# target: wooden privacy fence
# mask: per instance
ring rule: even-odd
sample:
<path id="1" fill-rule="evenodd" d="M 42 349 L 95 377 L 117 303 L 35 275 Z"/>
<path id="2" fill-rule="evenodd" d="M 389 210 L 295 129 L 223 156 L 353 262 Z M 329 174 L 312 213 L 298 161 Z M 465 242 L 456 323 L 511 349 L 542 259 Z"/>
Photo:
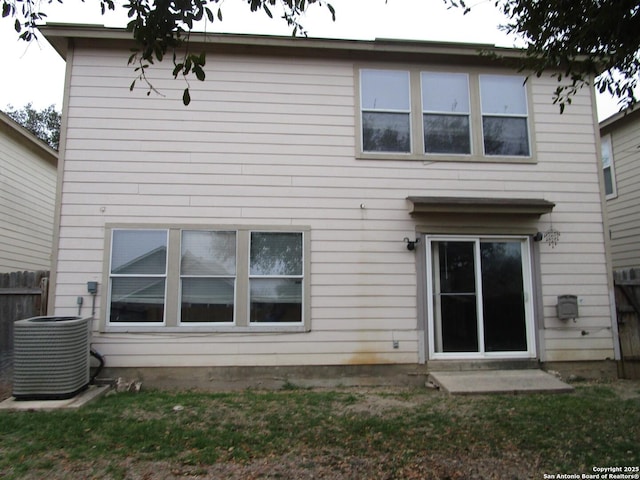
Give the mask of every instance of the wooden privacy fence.
<path id="1" fill-rule="evenodd" d="M 17 272 L 0 274 L 0 378 L 10 368 L 13 355 L 13 325 L 16 320 L 37 316 L 47 315 L 48 284 L 49 272 L 45 271 L 35 272 Z"/>
<path id="2" fill-rule="evenodd" d="M 640 379 L 640 269 L 625 269 L 614 271 L 615 296 L 622 361 L 622 377 L 630 379 Z"/>

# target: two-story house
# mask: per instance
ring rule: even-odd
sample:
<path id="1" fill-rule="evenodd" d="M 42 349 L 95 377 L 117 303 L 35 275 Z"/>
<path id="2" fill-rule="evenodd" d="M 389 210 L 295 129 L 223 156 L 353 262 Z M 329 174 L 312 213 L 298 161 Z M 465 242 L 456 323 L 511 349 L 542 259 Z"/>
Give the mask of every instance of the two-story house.
<path id="1" fill-rule="evenodd" d="M 191 106 L 182 105 L 183 82 L 173 80 L 171 62 L 162 62 L 147 73 L 160 95 L 129 87 L 135 74 L 127 62 L 131 43 L 124 30 L 73 26 L 48 26 L 42 31 L 67 62 L 51 309 L 58 316 L 78 313 L 77 297 L 87 295 L 87 282 L 99 282 L 94 310 L 86 300 L 81 313 L 93 316 L 93 343 L 114 373 L 158 381 L 170 379 L 201 381 L 253 372 L 370 372 L 400 376 L 425 366 L 513 362 L 615 375 L 617 345 L 603 223 L 597 127 L 593 91 L 581 90 L 562 116 L 551 101 L 557 80 L 547 77 L 525 79 L 515 68 L 521 51 L 486 46 L 406 41 L 357 41 L 235 35 L 191 36 L 191 50 L 207 52 L 207 80 L 191 84 Z M 500 60 L 478 53 L 481 46 L 502 56 Z"/>

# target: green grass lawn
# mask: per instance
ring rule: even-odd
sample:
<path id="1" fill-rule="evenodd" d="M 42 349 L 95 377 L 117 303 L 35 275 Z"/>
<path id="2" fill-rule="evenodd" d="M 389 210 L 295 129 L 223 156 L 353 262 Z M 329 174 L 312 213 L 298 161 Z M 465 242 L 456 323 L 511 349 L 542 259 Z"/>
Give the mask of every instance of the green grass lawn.
<path id="1" fill-rule="evenodd" d="M 323 478 L 473 478 L 543 478 L 543 473 L 591 473 L 594 466 L 640 466 L 640 383 L 634 383 L 624 396 L 612 384 L 578 386 L 574 394 L 544 395 L 452 397 L 426 389 L 366 389 L 246 391 L 236 393 L 158 392 L 125 393 L 108 396 L 77 411 L 0 412 L 0 479 L 33 478 L 183 478 L 188 473 L 195 478 L 320 478 L 302 475 L 314 473 Z M 212 474 L 223 465 L 227 468 L 225 476 Z"/>

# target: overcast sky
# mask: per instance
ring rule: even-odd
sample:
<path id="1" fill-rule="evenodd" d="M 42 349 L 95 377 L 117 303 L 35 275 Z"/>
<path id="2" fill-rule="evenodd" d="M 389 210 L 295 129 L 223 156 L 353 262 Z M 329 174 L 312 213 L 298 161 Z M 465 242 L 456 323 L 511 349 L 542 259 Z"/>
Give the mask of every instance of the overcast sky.
<path id="1" fill-rule="evenodd" d="M 310 37 L 318 37 L 371 40 L 377 38 L 388 38 L 414 40 L 480 43 L 511 47 L 517 45 L 517 39 L 508 37 L 497 28 L 506 20 L 495 7 L 493 0 L 477 0 L 469 14 L 465 15 L 458 9 L 448 10 L 442 0 L 354 0 L 330 0 L 336 11 L 336 21 L 332 23 L 329 11 L 325 8 L 312 6 L 303 22 Z M 54 104 L 61 109 L 64 83 L 64 62 L 43 37 L 38 43 L 27 44 L 18 40 L 11 19 L 0 19 L 0 64 L 2 68 L 0 95 L 0 110 L 9 105 L 20 107 L 31 101 L 38 110 Z M 225 0 L 222 5 L 223 21 L 207 26 L 207 31 L 236 33 L 290 35 L 291 31 L 284 21 L 277 18 L 269 19 L 263 12 L 251 13 L 245 0 Z M 63 5 L 42 3 L 48 22 L 96 24 L 119 27 L 125 26 L 127 19 L 124 9 L 101 16 L 99 2 L 95 0 L 64 0 Z M 604 97 L 598 97 L 599 119 L 604 119 L 617 111 L 616 103 Z"/>

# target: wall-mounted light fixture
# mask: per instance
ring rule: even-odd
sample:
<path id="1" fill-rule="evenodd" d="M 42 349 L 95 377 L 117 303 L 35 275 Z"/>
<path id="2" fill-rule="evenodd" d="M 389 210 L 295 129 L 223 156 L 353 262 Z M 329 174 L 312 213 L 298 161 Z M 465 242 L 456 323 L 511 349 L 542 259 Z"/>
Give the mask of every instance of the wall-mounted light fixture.
<path id="1" fill-rule="evenodd" d="M 543 238 L 543 234 L 542 232 L 538 232 L 533 236 L 533 240 L 536 242 L 540 242 Z"/>
<path id="2" fill-rule="evenodd" d="M 420 239 L 418 238 L 414 239 L 416 240 L 411 240 L 407 237 L 406 237 L 402 240 L 407 244 L 406 246 L 407 250 L 411 251 L 415 250 L 416 245 L 420 243 Z"/>

